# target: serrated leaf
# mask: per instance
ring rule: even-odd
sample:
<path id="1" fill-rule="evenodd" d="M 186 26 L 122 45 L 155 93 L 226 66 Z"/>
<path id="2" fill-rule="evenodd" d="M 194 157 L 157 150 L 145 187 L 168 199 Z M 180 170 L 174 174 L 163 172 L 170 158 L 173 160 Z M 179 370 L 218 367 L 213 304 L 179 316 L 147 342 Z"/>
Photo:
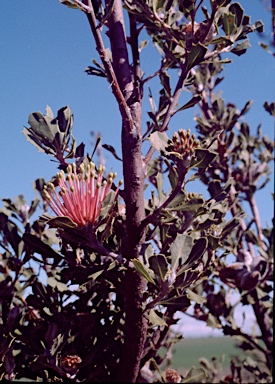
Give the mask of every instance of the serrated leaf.
<path id="1" fill-rule="evenodd" d="M 171 97 L 171 91 L 170 80 L 170 76 L 165 72 L 161 72 L 160 75 L 160 79 L 161 83 L 163 86 L 168 96 Z"/>
<path id="2" fill-rule="evenodd" d="M 202 237 L 197 240 L 194 245 L 188 258 L 187 263 L 190 267 L 191 266 L 199 259 L 202 258 L 203 255 L 207 247 L 208 242 L 207 239 L 207 238 Z"/>
<path id="3" fill-rule="evenodd" d="M 83 157 L 83 154 L 80 156 L 77 154 L 77 150 L 80 148 L 81 144 L 76 148 L 76 141 L 72 135 L 71 136 L 72 141 L 71 146 L 71 148 L 67 155 L 66 154 L 65 159 L 71 159 L 75 157 L 79 157 Z"/>
<path id="4" fill-rule="evenodd" d="M 193 43 L 192 46 L 191 50 L 188 54 L 187 61 L 187 69 L 189 70 L 200 63 L 204 60 L 204 57 L 207 51 L 207 48 L 201 44 L 199 43 L 195 45 Z"/>
<path id="5" fill-rule="evenodd" d="M 234 14 L 229 12 L 224 14 L 222 20 L 223 24 L 223 28 L 227 37 L 231 37 L 230 36 L 234 30 L 236 26 L 235 21 L 235 16 Z"/>
<path id="6" fill-rule="evenodd" d="M 57 114 L 57 118 L 59 130 L 65 134 L 64 138 L 65 137 L 71 133 L 73 125 L 73 115 L 72 111 L 69 106 L 65 106 L 58 110 Z"/>
<path id="7" fill-rule="evenodd" d="M 161 280 L 164 281 L 168 268 L 168 264 L 165 256 L 163 255 L 154 255 L 149 258 L 149 263 L 150 267 L 158 277 L 160 277 Z"/>
<path id="8" fill-rule="evenodd" d="M 58 216 L 54 218 L 49 220 L 48 220 L 47 224 L 52 228 L 63 228 L 61 229 L 76 228 L 77 226 L 77 225 L 70 217 L 64 216 Z"/>
<path id="9" fill-rule="evenodd" d="M 54 342 L 50 350 L 51 357 L 52 356 L 54 356 L 58 350 L 59 348 L 62 344 L 64 339 L 64 335 L 59 334 L 54 340 Z"/>
<path id="10" fill-rule="evenodd" d="M 61 4 L 62 4 L 70 8 L 74 9 L 78 9 L 82 11 L 83 9 L 77 4 L 76 3 L 69 0 L 59 0 Z"/>
<path id="11" fill-rule="evenodd" d="M 148 139 L 150 140 L 152 146 L 160 152 L 162 151 L 165 152 L 165 149 L 167 145 L 167 143 L 169 139 L 166 133 L 164 132 L 160 132 L 156 131 L 151 134 Z"/>
<path id="12" fill-rule="evenodd" d="M 201 381 L 207 377 L 206 372 L 201 368 L 192 367 L 191 369 L 186 376 L 181 382 L 184 383 L 200 383 Z"/>
<path id="13" fill-rule="evenodd" d="M 189 101 L 180 108 L 175 111 L 174 114 L 180 111 L 190 108 L 194 106 L 199 102 L 201 101 L 202 97 L 201 95 L 194 95 Z"/>
<path id="14" fill-rule="evenodd" d="M 23 240 L 33 251 L 38 253 L 42 255 L 43 257 L 48 258 L 53 258 L 56 260 L 60 260 L 61 256 L 56 252 L 47 244 L 46 244 L 36 236 L 29 233 L 24 233 L 23 238 Z"/>
<path id="15" fill-rule="evenodd" d="M 148 314 L 146 314 L 146 316 L 150 323 L 154 326 L 167 326 L 166 322 L 159 316 L 158 315 L 153 309 L 149 310 Z"/>
<path id="16" fill-rule="evenodd" d="M 191 290 L 189 289 L 187 289 L 187 296 L 191 301 L 195 301 L 198 304 L 202 304 L 206 302 L 207 300 L 203 297 L 197 294 Z"/>
<path id="17" fill-rule="evenodd" d="M 241 7 L 239 3 L 234 3 L 230 5 L 229 10 L 231 13 L 235 15 L 235 20 L 237 27 L 241 26 L 243 21 L 244 11 L 242 7 Z"/>
<path id="18" fill-rule="evenodd" d="M 48 285 L 52 287 L 52 288 L 56 288 L 59 292 L 64 292 L 68 290 L 68 289 L 67 285 L 58 281 L 53 277 L 49 277 L 46 282 L 47 284 Z"/>
<path id="19" fill-rule="evenodd" d="M 4 229 L 4 233 L 7 241 L 9 242 L 17 256 L 19 256 L 19 245 L 22 239 L 18 234 L 18 229 L 16 225 L 10 221 L 7 221 L 6 225 Z"/>
<path id="20" fill-rule="evenodd" d="M 215 316 L 210 313 L 208 313 L 208 316 L 206 324 L 212 328 L 222 328 L 221 324 L 220 324 Z"/>
<path id="21" fill-rule="evenodd" d="M 145 260 L 145 263 L 149 265 L 149 258 L 154 255 L 154 251 L 153 247 L 151 243 L 144 245 L 143 251 L 142 254 Z"/>
<path id="22" fill-rule="evenodd" d="M 34 136 L 30 134 L 29 129 L 28 130 L 25 126 L 23 130 L 22 131 L 22 132 L 26 138 L 26 140 L 30 143 L 35 147 L 37 148 L 39 152 L 43 152 L 50 153 L 54 154 L 54 152 L 50 149 L 48 149 L 48 152 L 47 152 L 45 148 L 43 148 L 35 138 Z"/>
<path id="23" fill-rule="evenodd" d="M 132 261 L 137 271 L 149 282 L 150 282 L 155 285 L 155 283 L 151 275 L 149 270 L 144 265 L 141 261 L 137 259 L 133 259 Z"/>
<path id="24" fill-rule="evenodd" d="M 206 149 L 196 149 L 195 152 L 195 157 L 192 158 L 191 162 L 191 166 L 194 167 L 198 167 L 199 169 L 203 168 L 207 168 L 217 155 L 218 154 L 214 152 Z"/>
<path id="25" fill-rule="evenodd" d="M 251 46 L 248 39 L 247 39 L 242 42 L 237 44 L 230 52 L 231 52 L 239 56 L 243 55 L 250 46 L 251 48 Z"/>
<path id="26" fill-rule="evenodd" d="M 178 205 L 174 205 L 174 201 L 168 206 L 169 211 L 187 211 L 185 212 L 192 211 L 197 211 L 205 202 L 206 201 L 202 198 L 195 198 L 191 200 L 184 202 L 183 203 Z"/>
<path id="27" fill-rule="evenodd" d="M 32 286 L 33 293 L 36 297 L 43 298 L 47 300 L 47 291 L 44 285 L 45 284 L 40 283 L 39 281 L 35 281 L 33 285 Z"/>
<path id="28" fill-rule="evenodd" d="M 59 130 L 55 121 L 55 120 L 48 116 L 44 116 L 41 112 L 34 112 L 29 115 L 28 122 L 31 127 L 30 130 L 34 132 L 41 140 L 42 141 L 46 143 L 52 143 L 55 139 L 56 135 L 59 131 Z"/>
<path id="29" fill-rule="evenodd" d="M 115 158 L 120 161 L 122 161 L 121 157 L 118 156 L 114 147 L 110 145 L 106 144 L 103 144 L 102 147 L 112 153 Z"/>
<path id="30" fill-rule="evenodd" d="M 85 68 L 84 71 L 85 72 L 89 75 L 90 75 L 106 78 L 107 76 L 106 74 L 102 69 L 96 68 L 92 66 L 89 66 Z"/>
<path id="31" fill-rule="evenodd" d="M 171 245 L 170 248 L 172 261 L 171 259 L 171 266 L 172 270 L 177 270 L 178 266 L 184 264 L 187 260 L 189 256 L 193 246 L 193 238 L 190 236 L 186 234 L 180 234 L 178 233 L 175 240 L 174 241 Z"/>
<path id="32" fill-rule="evenodd" d="M 98 276 L 100 276 L 104 271 L 105 270 L 101 270 L 99 271 L 98 271 L 88 276 L 89 279 L 96 280 Z"/>
<path id="33" fill-rule="evenodd" d="M 159 171 L 156 176 L 156 179 L 158 194 L 160 204 L 163 198 L 163 177 L 161 173 Z"/>
<path id="34" fill-rule="evenodd" d="M 46 115 L 47 115 L 52 118 L 54 117 L 53 114 L 53 112 L 50 106 L 47 105 L 46 108 Z"/>
<path id="35" fill-rule="evenodd" d="M 161 305 L 168 307 L 172 307 L 174 311 L 175 310 L 180 310 L 184 312 L 185 311 L 190 307 L 191 303 L 189 299 L 186 295 L 183 296 L 173 297 L 166 300 L 162 300 L 158 303 Z"/>

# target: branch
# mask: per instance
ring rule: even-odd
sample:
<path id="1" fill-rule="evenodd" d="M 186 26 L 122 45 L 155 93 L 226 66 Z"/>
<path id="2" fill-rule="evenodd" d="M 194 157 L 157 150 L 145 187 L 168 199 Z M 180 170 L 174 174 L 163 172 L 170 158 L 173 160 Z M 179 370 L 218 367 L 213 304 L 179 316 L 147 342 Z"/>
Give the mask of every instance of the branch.
<path id="1" fill-rule="evenodd" d="M 232 184 L 230 191 L 230 198 L 232 202 L 231 211 L 233 217 L 235 217 L 236 216 L 238 212 L 237 205 L 237 193 L 235 188 Z M 252 259 L 255 260 L 255 251 L 252 243 L 251 242 L 247 242 L 247 243 Z M 244 234 L 247 229 L 247 226 L 244 219 L 242 217 L 240 220 L 240 225 L 243 232 Z M 245 249 L 245 248 L 243 240 L 241 242 L 241 247 L 244 251 Z"/>
<path id="2" fill-rule="evenodd" d="M 181 190 L 186 172 L 182 172 L 179 176 L 177 185 L 165 201 L 151 214 L 147 216 L 146 217 L 141 223 L 138 229 L 139 236 L 142 237 L 144 233 L 147 226 L 151 223 L 152 223 L 152 219 L 156 217 L 161 214 L 161 211 L 167 207 L 175 198 Z"/>
<path id="3" fill-rule="evenodd" d="M 170 120 L 173 115 L 180 96 L 184 85 L 184 82 L 189 72 L 187 68 L 187 59 L 186 62 L 182 65 L 180 77 L 179 78 L 172 98 L 170 99 L 170 103 L 163 122 L 161 127 L 158 132 L 162 132 L 166 130 L 170 121 Z M 155 149 L 151 146 L 146 155 L 144 159 L 144 164 L 148 164 L 152 157 L 155 151 Z"/>
<path id="4" fill-rule="evenodd" d="M 91 0 L 85 0 L 85 3 L 83 3 L 78 0 L 74 0 L 78 5 L 82 6 L 85 13 L 88 19 L 94 39 L 96 44 L 96 48 L 98 52 L 106 73 L 107 79 L 111 86 L 112 91 L 117 101 L 121 115 L 123 120 L 127 125 L 129 130 L 133 130 L 133 122 L 129 108 L 120 87 L 115 73 L 112 64 L 108 58 L 106 52 L 99 28 L 98 28 L 96 19 L 93 7 Z"/>
<path id="5" fill-rule="evenodd" d="M 175 322 L 173 318 L 174 314 L 177 311 L 174 311 L 167 309 L 165 313 L 166 320 L 167 326 L 163 327 L 161 331 L 158 327 L 158 330 L 157 328 L 154 334 L 147 342 L 149 345 L 146 346 L 144 350 L 144 354 L 141 361 L 141 366 L 142 366 L 148 361 L 152 358 L 154 358 L 157 353 L 158 353 L 159 349 L 164 343 L 170 331 L 170 326 Z"/>
<path id="6" fill-rule="evenodd" d="M 261 247 L 264 247 L 264 242 L 263 237 L 261 224 L 259 212 L 254 196 L 254 195 L 248 198 L 248 199 L 254 218 L 257 231 Z"/>
<path id="7" fill-rule="evenodd" d="M 143 84 L 141 81 L 141 76 L 140 59 L 138 43 L 138 37 L 140 32 L 137 28 L 136 20 L 136 16 L 130 12 L 129 16 L 130 24 L 130 36 L 129 40 L 132 52 L 133 62 L 134 85 L 135 94 L 134 95 L 136 101 L 140 101 L 142 99 L 143 95 Z"/>

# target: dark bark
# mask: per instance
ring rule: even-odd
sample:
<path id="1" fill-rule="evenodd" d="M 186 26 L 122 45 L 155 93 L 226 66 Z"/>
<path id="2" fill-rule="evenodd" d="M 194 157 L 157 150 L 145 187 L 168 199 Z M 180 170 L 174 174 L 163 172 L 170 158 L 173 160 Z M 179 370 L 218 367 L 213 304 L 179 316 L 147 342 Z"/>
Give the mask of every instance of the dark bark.
<path id="1" fill-rule="evenodd" d="M 122 248 L 122 253 L 123 257 L 129 260 L 133 258 L 137 258 L 139 254 L 139 245 L 138 228 L 141 222 L 144 218 L 144 171 L 141 154 L 142 136 L 142 129 L 141 125 L 142 117 L 141 101 L 136 92 L 129 62 L 122 8 L 120 0 L 115 0 L 113 11 L 108 21 L 109 35 L 113 59 L 113 68 L 118 81 L 119 86 L 130 110 L 131 124 L 124 120 L 122 122 L 122 148 L 123 162 L 124 188 L 124 195 L 126 207 L 126 236 Z M 126 271 L 125 284 L 125 335 L 123 348 L 119 364 L 116 375 L 116 382 L 135 382 L 138 374 L 145 341 L 147 326 L 147 321 L 143 314 L 142 301 L 142 297 L 146 284 L 145 280 L 134 270 L 130 268 Z"/>

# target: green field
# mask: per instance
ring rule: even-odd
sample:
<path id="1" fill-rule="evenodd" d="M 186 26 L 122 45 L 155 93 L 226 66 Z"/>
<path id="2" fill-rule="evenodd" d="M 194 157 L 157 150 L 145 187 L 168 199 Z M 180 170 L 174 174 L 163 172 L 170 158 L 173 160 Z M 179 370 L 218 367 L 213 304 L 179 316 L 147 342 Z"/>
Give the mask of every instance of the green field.
<path id="1" fill-rule="evenodd" d="M 223 337 L 215 337 L 201 338 L 185 339 L 175 344 L 172 350 L 173 354 L 172 361 L 172 367 L 176 369 L 189 369 L 193 366 L 199 367 L 200 365 L 198 361 L 199 358 L 204 357 L 210 360 L 214 357 L 223 360 L 222 366 L 225 368 L 229 368 L 230 364 L 230 360 L 233 355 L 238 355 L 243 352 L 236 347 L 236 341 L 229 336 L 225 336 Z"/>

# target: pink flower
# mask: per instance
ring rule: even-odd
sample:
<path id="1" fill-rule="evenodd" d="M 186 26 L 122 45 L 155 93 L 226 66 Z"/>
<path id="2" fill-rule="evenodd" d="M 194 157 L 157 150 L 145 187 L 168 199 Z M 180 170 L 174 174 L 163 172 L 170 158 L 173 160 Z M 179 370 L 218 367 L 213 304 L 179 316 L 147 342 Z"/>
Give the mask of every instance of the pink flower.
<path id="1" fill-rule="evenodd" d="M 102 181 L 105 168 L 100 165 L 97 172 L 95 170 L 95 166 L 93 162 L 90 162 L 86 167 L 86 173 L 84 163 L 81 164 L 79 168 L 79 173 L 77 173 L 75 164 L 69 165 L 67 168 L 67 175 L 66 177 L 64 171 L 57 172 L 57 180 L 59 188 L 59 192 L 53 183 L 48 183 L 47 187 L 44 190 L 44 198 L 57 216 L 67 216 L 80 226 L 85 226 L 90 223 L 94 223 L 100 214 L 103 202 L 106 196 L 110 191 L 113 181 L 117 174 L 110 172 L 107 177 L 107 180 Z M 122 182 L 120 181 L 115 194 L 115 198 L 117 197 L 119 188 Z"/>

